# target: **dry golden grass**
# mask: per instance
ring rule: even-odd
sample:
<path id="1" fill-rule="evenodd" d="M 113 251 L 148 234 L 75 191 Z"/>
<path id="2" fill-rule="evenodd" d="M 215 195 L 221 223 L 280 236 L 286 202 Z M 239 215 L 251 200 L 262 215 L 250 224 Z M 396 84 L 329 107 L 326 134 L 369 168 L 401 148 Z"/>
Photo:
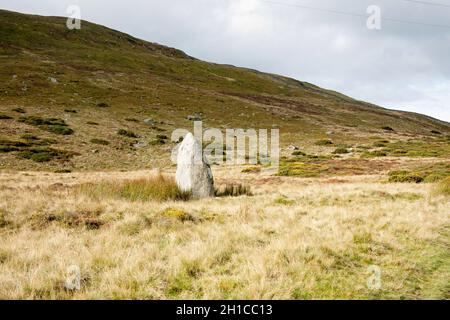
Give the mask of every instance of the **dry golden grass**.
<path id="1" fill-rule="evenodd" d="M 0 298 L 39 299 L 123 299 L 238 298 L 242 299 L 405 298 L 449 298 L 449 198 L 432 193 L 433 185 L 399 184 L 385 184 L 386 177 L 375 176 L 341 177 L 337 179 L 304 179 L 240 174 L 241 168 L 237 170 L 214 171 L 217 183 L 222 186 L 232 183 L 251 183 L 253 196 L 230 197 L 187 201 L 137 201 L 124 197 L 96 197 L 78 191 L 79 185 L 113 183 L 120 186 L 128 179 L 152 179 L 153 172 L 125 172 L 56 174 L 38 173 L 1 173 L 0 181 Z M 79 266 L 81 273 L 81 290 L 67 290 L 64 285 L 71 265 Z M 368 289 L 366 284 L 370 274 L 367 268 L 372 265 L 381 267 L 381 289 Z"/>
<path id="2" fill-rule="evenodd" d="M 450 196 L 450 177 L 447 177 L 447 178 L 439 182 L 435 190 L 436 194 L 440 194 L 446 196 Z"/>

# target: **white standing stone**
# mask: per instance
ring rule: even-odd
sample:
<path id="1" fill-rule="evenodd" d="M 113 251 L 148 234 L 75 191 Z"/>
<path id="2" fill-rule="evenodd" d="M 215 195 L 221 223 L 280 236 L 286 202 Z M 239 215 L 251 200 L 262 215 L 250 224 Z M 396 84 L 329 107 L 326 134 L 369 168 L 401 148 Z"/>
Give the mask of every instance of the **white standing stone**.
<path id="1" fill-rule="evenodd" d="M 214 197 L 214 182 L 211 169 L 206 159 L 203 154 L 202 148 L 198 140 L 190 133 L 188 133 L 183 140 L 178 149 L 177 162 L 176 181 L 179 188 L 184 191 L 191 191 L 194 198 L 201 198 Z"/>

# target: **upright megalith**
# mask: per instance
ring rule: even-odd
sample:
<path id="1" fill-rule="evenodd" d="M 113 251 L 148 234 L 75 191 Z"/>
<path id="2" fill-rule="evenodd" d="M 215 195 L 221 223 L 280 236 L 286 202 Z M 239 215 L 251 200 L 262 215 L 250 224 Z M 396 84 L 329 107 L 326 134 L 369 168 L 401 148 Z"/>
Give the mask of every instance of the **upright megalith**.
<path id="1" fill-rule="evenodd" d="M 214 196 L 214 182 L 211 169 L 206 159 L 203 154 L 202 147 L 198 140 L 189 132 L 184 138 L 178 149 L 177 160 L 176 182 L 179 188 L 183 191 L 191 191 L 194 198 L 205 198 Z"/>

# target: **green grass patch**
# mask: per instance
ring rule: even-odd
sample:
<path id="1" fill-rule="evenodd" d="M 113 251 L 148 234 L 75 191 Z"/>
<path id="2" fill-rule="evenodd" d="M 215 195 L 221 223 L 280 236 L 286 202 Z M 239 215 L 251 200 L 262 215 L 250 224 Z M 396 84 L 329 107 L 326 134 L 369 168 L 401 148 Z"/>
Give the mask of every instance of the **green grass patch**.
<path id="1" fill-rule="evenodd" d="M 72 152 L 65 151 L 46 147 L 41 147 L 37 148 L 30 148 L 19 152 L 18 155 L 20 157 L 31 160 L 35 162 L 47 162 L 53 160 L 67 161 L 76 154 Z"/>
<path id="2" fill-rule="evenodd" d="M 287 176 L 310 177 L 318 177 L 328 172 L 329 168 L 328 166 L 321 164 L 312 163 L 296 162 L 285 162 L 280 164 L 279 174 L 277 175 L 283 176 Z"/>
<path id="3" fill-rule="evenodd" d="M 424 178 L 418 173 L 414 173 L 402 170 L 403 171 L 393 171 L 389 172 L 389 182 L 396 183 L 420 183 L 424 181 Z"/>
<path id="4" fill-rule="evenodd" d="M 74 130 L 67 125 L 64 120 L 56 118 L 44 118 L 36 116 L 21 116 L 18 121 L 29 125 L 35 126 L 43 130 L 53 133 L 61 135 L 70 135 L 74 133 Z"/>

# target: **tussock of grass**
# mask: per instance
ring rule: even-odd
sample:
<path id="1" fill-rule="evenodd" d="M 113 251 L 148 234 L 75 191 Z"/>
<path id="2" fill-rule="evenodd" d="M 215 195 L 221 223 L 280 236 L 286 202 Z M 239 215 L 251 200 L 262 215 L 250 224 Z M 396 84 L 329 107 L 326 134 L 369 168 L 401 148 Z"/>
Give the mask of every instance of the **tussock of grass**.
<path id="1" fill-rule="evenodd" d="M 248 167 L 242 170 L 242 173 L 260 173 L 261 171 L 261 167 L 253 166 L 249 167 Z"/>
<path id="2" fill-rule="evenodd" d="M 189 221 L 193 221 L 194 219 L 194 217 L 187 212 L 183 210 L 175 208 L 168 208 L 164 210 L 163 210 L 161 214 L 166 217 L 173 218 L 182 222 Z"/>
<path id="3" fill-rule="evenodd" d="M 139 136 L 132 131 L 130 130 L 123 129 L 119 129 L 117 132 L 117 134 L 123 136 L 131 138 L 138 138 Z"/>
<path id="4" fill-rule="evenodd" d="M 173 179 L 160 175 L 154 177 L 131 180 L 126 180 L 122 182 L 105 181 L 94 183 L 89 183 L 83 184 L 77 187 L 77 191 L 81 193 L 97 199 L 108 198 L 125 199 L 131 201 L 139 201 L 143 202 L 152 201 L 159 201 L 180 200 L 185 201 L 190 199 L 191 194 L 180 190 Z"/>
<path id="5" fill-rule="evenodd" d="M 320 146 L 328 146 L 333 145 L 333 142 L 331 140 L 325 139 L 321 139 L 323 140 L 319 140 L 315 142 L 315 145 Z"/>
<path id="6" fill-rule="evenodd" d="M 349 152 L 349 150 L 347 148 L 343 147 L 340 147 L 336 148 L 333 152 L 333 154 L 348 154 Z"/>
<path id="7" fill-rule="evenodd" d="M 295 204 L 295 201 L 287 198 L 285 197 L 280 197 L 275 200 L 275 204 L 289 206 L 291 206 Z"/>
<path id="8" fill-rule="evenodd" d="M 440 182 L 439 182 L 435 188 L 435 193 L 438 194 L 448 196 L 450 196 L 450 176 L 448 177 Z"/>
<path id="9" fill-rule="evenodd" d="M 216 189 L 215 192 L 215 196 L 220 197 L 236 197 L 244 195 L 248 196 L 252 196 L 251 188 L 248 186 L 241 184 L 227 184 L 225 187 Z"/>
<path id="10" fill-rule="evenodd" d="M 103 145 L 109 145 L 110 143 L 111 142 L 101 139 L 93 138 L 95 139 L 91 139 L 90 142 L 94 144 Z"/>

